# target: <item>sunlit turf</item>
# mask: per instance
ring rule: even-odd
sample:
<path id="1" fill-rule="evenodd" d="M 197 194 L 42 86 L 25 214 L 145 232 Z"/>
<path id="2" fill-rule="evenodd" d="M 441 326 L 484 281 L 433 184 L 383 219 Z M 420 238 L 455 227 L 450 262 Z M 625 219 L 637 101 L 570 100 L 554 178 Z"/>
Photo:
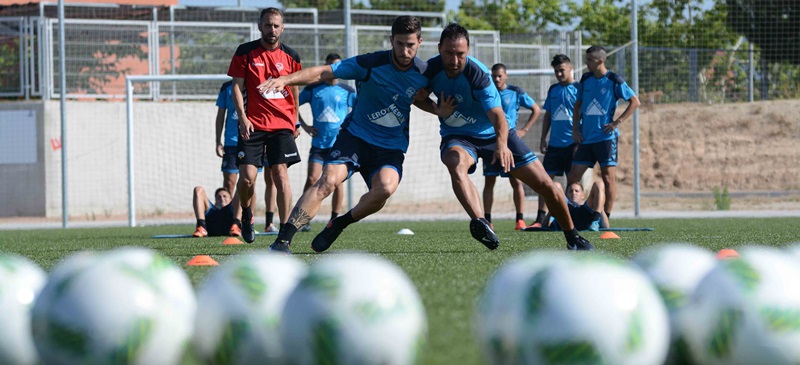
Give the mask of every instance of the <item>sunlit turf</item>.
<path id="1" fill-rule="evenodd" d="M 396 263 L 406 271 L 419 290 L 427 312 L 429 326 L 428 343 L 421 364 L 483 364 L 474 336 L 473 319 L 476 300 L 489 277 L 505 260 L 528 251 L 545 249 L 566 250 L 563 234 L 559 232 L 514 232 L 512 221 L 498 221 L 494 224 L 501 241 L 500 249 L 490 251 L 470 237 L 467 220 L 461 221 L 416 222 L 360 222 L 348 228 L 326 255 L 355 250 L 376 253 Z M 235 254 L 266 249 L 275 236 L 259 236 L 254 244 L 242 245 L 221 245 L 223 237 L 168 239 L 151 239 L 158 234 L 192 233 L 194 227 L 186 225 L 122 228 L 0 231 L 0 250 L 24 255 L 50 271 L 64 255 L 83 250 L 105 250 L 122 246 L 143 246 L 155 249 L 184 267 L 196 286 L 212 270 L 207 267 L 188 267 L 184 265 L 193 255 L 208 254 L 220 262 Z M 642 248 L 653 244 L 671 242 L 687 242 L 701 245 L 713 251 L 728 247 L 737 248 L 749 244 L 780 246 L 800 241 L 800 218 L 780 218 L 746 219 L 616 219 L 611 222 L 617 227 L 653 227 L 653 232 L 618 232 L 620 239 L 600 240 L 598 232 L 587 232 L 583 235 L 594 243 L 600 252 L 627 258 Z M 292 245 L 295 256 L 309 263 L 322 256 L 311 251 L 310 242 L 323 225 L 315 224 L 310 233 L 298 233 Z M 401 228 L 410 228 L 415 235 L 396 235 Z M 183 364 L 198 364 L 189 352 Z"/>

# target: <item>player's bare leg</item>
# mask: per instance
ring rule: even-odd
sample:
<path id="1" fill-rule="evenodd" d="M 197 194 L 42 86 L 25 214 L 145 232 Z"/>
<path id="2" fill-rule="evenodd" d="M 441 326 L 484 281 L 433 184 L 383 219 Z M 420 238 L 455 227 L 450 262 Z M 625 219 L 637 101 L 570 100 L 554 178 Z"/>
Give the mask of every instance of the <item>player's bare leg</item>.
<path id="1" fill-rule="evenodd" d="M 265 193 L 264 200 L 266 209 L 265 218 L 265 227 L 264 232 L 272 232 L 277 231 L 273 225 L 274 211 L 276 203 L 277 189 L 273 181 L 273 175 L 269 166 L 264 166 Z"/>
<path id="2" fill-rule="evenodd" d="M 526 226 L 523 216 L 524 212 L 524 203 L 525 195 L 523 183 L 519 180 L 512 176 L 509 176 L 509 182 L 512 188 L 512 196 L 516 214 L 515 221 L 515 230 L 523 230 Z"/>
<path id="3" fill-rule="evenodd" d="M 237 186 L 237 191 L 242 211 L 242 236 L 246 242 L 250 243 L 255 240 L 253 209 L 253 202 L 257 175 L 258 171 L 256 165 L 244 164 L 239 165 L 239 178 Z"/>
<path id="4" fill-rule="evenodd" d="M 494 190 L 497 178 L 496 176 L 485 176 L 484 180 L 485 182 L 483 193 L 483 203 L 484 213 L 485 217 L 490 224 L 492 223 L 491 217 L 491 213 L 493 204 Z"/>
<path id="5" fill-rule="evenodd" d="M 196 230 L 193 234 L 194 237 L 204 237 L 208 235 L 205 225 L 205 213 L 210 207 L 207 195 L 203 187 L 198 186 L 193 189 L 193 210 L 197 221 Z"/>
<path id="6" fill-rule="evenodd" d="M 616 199 L 616 166 L 601 166 L 601 174 L 602 180 L 605 185 L 605 197 L 604 212 L 609 217 L 613 209 L 614 203 Z"/>
<path id="7" fill-rule="evenodd" d="M 491 250 L 496 249 L 499 245 L 499 240 L 492 228 L 490 223 L 485 219 L 477 189 L 468 177 L 469 168 L 476 162 L 465 149 L 459 146 L 452 146 L 443 154 L 442 159 L 450 174 L 451 182 L 453 190 L 459 202 L 470 217 L 470 232 L 473 238 L 477 240 Z"/>
<path id="8" fill-rule="evenodd" d="M 288 220 L 288 215 L 291 207 L 292 197 L 292 192 L 288 174 L 288 168 L 286 164 L 275 164 L 270 167 L 273 183 L 276 189 L 276 200 L 278 209 L 278 213 L 281 225 L 285 224 Z"/>
<path id="9" fill-rule="evenodd" d="M 307 178 L 304 187 L 304 191 L 308 190 L 320 177 L 322 173 L 322 164 L 317 162 L 309 161 L 307 171 Z M 300 228 L 300 231 L 311 231 L 310 222 Z M 336 191 L 341 188 L 341 185 L 338 186 L 334 193 L 334 200 L 336 196 Z"/>

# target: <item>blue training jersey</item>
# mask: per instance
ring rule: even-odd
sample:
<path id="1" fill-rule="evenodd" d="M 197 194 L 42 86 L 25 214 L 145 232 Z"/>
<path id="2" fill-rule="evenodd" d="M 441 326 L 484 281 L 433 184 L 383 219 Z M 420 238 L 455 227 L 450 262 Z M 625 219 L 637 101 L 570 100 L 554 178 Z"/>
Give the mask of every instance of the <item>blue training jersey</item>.
<path id="1" fill-rule="evenodd" d="M 505 114 L 510 129 L 515 129 L 518 121 L 518 110 L 520 106 L 524 107 L 531 110 L 536 102 L 520 87 L 508 84 L 504 90 L 499 90 L 503 110 Z"/>
<path id="2" fill-rule="evenodd" d="M 223 84 L 221 88 L 215 105 L 219 108 L 223 108 L 227 109 L 226 120 L 224 130 L 224 146 L 228 147 L 233 146 L 237 146 L 238 140 L 238 115 L 236 111 L 232 97 L 232 81 L 228 81 Z"/>
<path id="3" fill-rule="evenodd" d="M 558 83 L 552 85 L 548 91 L 547 97 L 545 101 L 543 109 L 550 113 L 551 127 L 548 145 L 555 147 L 566 147 L 574 143 L 572 136 L 573 116 L 574 106 L 577 96 L 579 82 L 574 82 L 565 86 Z"/>
<path id="4" fill-rule="evenodd" d="M 428 68 L 424 75 L 430 79 L 428 85 L 433 93 L 439 98 L 443 92 L 445 98 L 452 96 L 457 104 L 456 110 L 447 118 L 440 118 L 440 135 L 444 137 L 450 135 L 460 135 L 486 139 L 496 137 L 494 128 L 486 112 L 495 107 L 502 107 L 500 94 L 491 79 L 491 74 L 485 65 L 476 59 L 468 56 L 463 71 L 456 77 L 452 79 L 448 77 L 444 70 L 444 66 L 440 56 L 436 56 L 428 60 Z"/>
<path id="5" fill-rule="evenodd" d="M 312 138 L 312 146 L 318 148 L 326 149 L 332 147 L 336 139 L 340 128 L 348 113 L 348 108 L 355 107 L 356 97 L 355 90 L 350 86 L 340 83 L 332 85 L 322 82 L 306 86 L 299 94 L 299 104 L 310 103 L 313 117 L 313 125 L 317 130 L 317 135 Z"/>
<path id="6" fill-rule="evenodd" d="M 391 49 L 352 57 L 331 65 L 335 78 L 356 80 L 358 98 L 353 110 L 348 116 L 343 126 L 353 135 L 372 145 L 392 150 L 402 150 L 405 154 L 409 143 L 409 124 L 411 105 L 417 90 L 426 86 L 428 80 L 422 74 L 426 68 L 426 63 L 419 58 L 415 58 L 411 67 L 403 72 L 392 64 Z"/>
<path id="7" fill-rule="evenodd" d="M 581 131 L 584 140 L 582 144 L 596 143 L 616 138 L 619 134 L 618 128 L 611 133 L 603 133 L 603 126 L 613 122 L 618 100 L 620 98 L 628 100 L 636 94 L 627 84 L 622 77 L 609 70 L 603 77 L 597 78 L 590 72 L 585 73 L 581 78 L 578 88 L 577 100 L 581 101 L 582 124 Z"/>

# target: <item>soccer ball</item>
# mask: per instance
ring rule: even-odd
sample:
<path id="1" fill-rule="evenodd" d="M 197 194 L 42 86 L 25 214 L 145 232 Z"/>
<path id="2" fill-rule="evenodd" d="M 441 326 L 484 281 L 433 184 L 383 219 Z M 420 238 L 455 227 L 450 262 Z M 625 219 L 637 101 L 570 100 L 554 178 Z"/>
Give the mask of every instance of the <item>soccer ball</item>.
<path id="1" fill-rule="evenodd" d="M 278 362 L 281 357 L 281 346 L 278 328 L 282 309 L 291 291 L 307 271 L 305 264 L 299 260 L 286 255 L 266 254 L 261 253 L 238 256 L 224 263 L 211 273 L 198 290 L 198 308 L 195 327 L 194 345 L 200 356 L 208 364 L 269 364 Z"/>
<path id="2" fill-rule="evenodd" d="M 88 254 L 72 257 L 57 267 L 45 286 L 32 311 L 32 334 L 42 363 L 57 365 L 88 364 L 173 365 L 180 361 L 192 331 L 195 304 L 190 282 L 181 269 L 161 255 L 147 249 L 123 248 L 99 255 Z"/>
<path id="3" fill-rule="evenodd" d="M 23 257 L 12 254 L 0 253 L 0 307 L 0 364 L 32 365 L 38 363 L 38 359 L 31 334 L 30 323 L 30 311 L 35 299 L 46 282 L 46 275 L 44 271 L 31 261 Z"/>
<path id="4" fill-rule="evenodd" d="M 686 315 L 682 317 L 685 337 L 694 360 L 699 363 L 711 365 L 721 364 L 730 365 L 761 364 L 779 365 L 800 363 L 800 283 L 800 269 L 796 261 L 779 249 L 760 247 L 749 247 L 740 251 L 740 259 L 718 261 L 716 265 L 699 283 L 686 310 Z"/>
<path id="5" fill-rule="evenodd" d="M 579 364 L 662 365 L 667 353 L 669 332 L 667 312 L 657 293 L 644 275 L 631 265 L 601 256 L 571 255 L 553 252 L 539 252 L 513 261 L 500 269 L 490 280 L 478 304 L 477 329 L 484 355 L 489 364 Z"/>
<path id="6" fill-rule="evenodd" d="M 704 276 L 714 267 L 716 260 L 711 252 L 698 246 L 684 243 L 675 243 L 651 247 L 641 251 L 633 258 L 633 262 L 639 266 L 650 279 L 661 296 L 668 311 L 671 331 L 671 345 L 666 364 L 686 364 L 689 360 L 686 346 L 679 320 L 697 285 Z"/>
<path id="7" fill-rule="evenodd" d="M 377 256 L 351 253 L 327 256 L 317 261 L 289 296 L 281 318 L 281 331 L 284 347 L 286 364 L 307 365 L 324 363 L 337 364 L 383 364 L 402 365 L 415 363 L 426 338 L 427 326 L 425 311 L 414 285 L 399 267 Z"/>

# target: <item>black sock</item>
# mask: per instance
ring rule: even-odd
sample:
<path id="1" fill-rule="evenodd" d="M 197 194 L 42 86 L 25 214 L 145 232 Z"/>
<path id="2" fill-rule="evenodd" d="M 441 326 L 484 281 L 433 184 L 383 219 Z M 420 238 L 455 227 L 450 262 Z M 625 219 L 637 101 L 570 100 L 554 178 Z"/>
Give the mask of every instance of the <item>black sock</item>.
<path id="1" fill-rule="evenodd" d="M 279 223 L 279 230 L 283 228 L 284 225 L 287 225 L 284 223 Z"/>
<path id="2" fill-rule="evenodd" d="M 339 215 L 339 213 L 337 212 L 333 212 L 332 211 L 330 220 L 332 220 L 336 219 Z"/>
<path id="3" fill-rule="evenodd" d="M 205 219 L 197 219 L 196 226 L 197 227 L 201 227 L 206 228 L 206 223 Z"/>
<path id="4" fill-rule="evenodd" d="M 523 220 L 523 213 L 516 213 L 516 219 L 517 221 L 522 220 Z"/>
<path id="5" fill-rule="evenodd" d="M 237 225 L 240 229 L 242 225 L 242 223 L 240 219 L 235 219 L 234 218 L 233 222 L 236 226 Z"/>
<path id="6" fill-rule="evenodd" d="M 537 213 L 536 222 L 543 223 L 546 215 L 546 212 L 543 210 L 538 210 Z"/>
<path id="7" fill-rule="evenodd" d="M 579 233 L 577 229 L 573 228 L 572 230 L 568 231 L 564 231 L 565 238 L 568 240 L 576 238 L 579 236 Z"/>
<path id="8" fill-rule="evenodd" d="M 604 212 L 606 213 L 606 217 L 610 219 L 611 214 L 609 213 L 611 212 Z"/>
<path id="9" fill-rule="evenodd" d="M 297 233 L 298 229 L 292 224 L 285 224 L 281 223 L 279 232 L 275 242 L 284 241 L 291 242 L 293 236 Z"/>
<path id="10" fill-rule="evenodd" d="M 252 220 L 253 216 L 252 210 L 251 207 L 244 208 L 243 206 L 242 217 L 242 221 L 246 221 L 250 222 Z"/>
<path id="11" fill-rule="evenodd" d="M 274 212 L 266 212 L 266 222 L 265 224 L 267 227 L 271 225 L 273 221 L 274 216 Z"/>
<path id="12" fill-rule="evenodd" d="M 333 227 L 339 230 L 343 230 L 348 226 L 351 224 L 356 222 L 356 221 L 352 216 L 350 211 L 347 212 L 347 213 L 333 220 L 332 224 L 332 228 Z"/>
<path id="13" fill-rule="evenodd" d="M 491 213 L 486 213 L 488 214 L 485 214 L 484 218 L 490 223 L 492 222 Z"/>

